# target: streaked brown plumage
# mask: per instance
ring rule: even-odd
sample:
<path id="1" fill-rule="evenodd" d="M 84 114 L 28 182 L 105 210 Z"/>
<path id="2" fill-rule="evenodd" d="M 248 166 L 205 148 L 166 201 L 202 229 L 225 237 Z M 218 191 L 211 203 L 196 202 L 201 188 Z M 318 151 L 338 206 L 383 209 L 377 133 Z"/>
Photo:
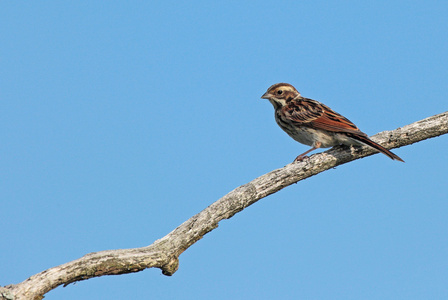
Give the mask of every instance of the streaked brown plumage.
<path id="1" fill-rule="evenodd" d="M 268 99 L 274 107 L 275 111 L 275 118 L 277 123 L 290 137 L 299 142 L 306 145 L 312 146 L 312 148 L 299 156 L 294 161 L 301 161 L 310 152 L 318 148 L 327 148 L 342 144 L 347 145 L 367 145 L 374 148 L 392 159 L 404 162 L 401 158 L 385 148 L 369 139 L 368 135 L 361 131 L 349 120 L 318 101 L 302 97 L 300 93 L 291 85 L 286 83 L 278 83 L 271 86 L 261 98 Z"/>

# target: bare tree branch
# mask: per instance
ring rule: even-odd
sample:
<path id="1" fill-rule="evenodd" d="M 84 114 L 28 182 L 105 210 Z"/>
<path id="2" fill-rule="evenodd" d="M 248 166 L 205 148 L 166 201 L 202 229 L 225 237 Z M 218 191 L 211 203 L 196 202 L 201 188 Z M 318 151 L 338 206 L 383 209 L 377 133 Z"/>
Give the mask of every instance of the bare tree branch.
<path id="1" fill-rule="evenodd" d="M 105 275 L 115 275 L 142 271 L 147 268 L 160 268 L 165 275 L 172 275 L 178 270 L 178 256 L 209 232 L 216 228 L 221 220 L 230 218 L 237 213 L 261 199 L 282 189 L 287 186 L 342 164 L 378 153 L 370 147 L 352 148 L 339 146 L 322 153 L 313 155 L 305 161 L 291 164 L 263 175 L 246 184 L 235 189 L 211 205 L 182 224 L 163 238 L 155 241 L 152 245 L 140 248 L 102 251 L 88 254 L 78 259 L 59 266 L 54 267 L 32 276 L 19 284 L 0 287 L 0 299 L 42 299 L 44 294 L 61 285 L 65 286 L 71 283 Z M 382 132 L 371 138 L 388 149 L 397 148 L 448 133 L 448 111 L 394 130 Z"/>

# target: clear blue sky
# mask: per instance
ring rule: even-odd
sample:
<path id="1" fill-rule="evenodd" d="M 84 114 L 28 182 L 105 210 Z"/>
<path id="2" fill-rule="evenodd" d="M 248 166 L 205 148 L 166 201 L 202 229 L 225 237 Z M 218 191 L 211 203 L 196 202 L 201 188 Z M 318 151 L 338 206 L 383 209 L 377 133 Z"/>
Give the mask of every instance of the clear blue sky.
<path id="1" fill-rule="evenodd" d="M 308 148 L 292 140 L 275 125 L 272 105 L 259 97 L 275 82 L 290 82 L 306 97 L 322 101 L 357 124 L 367 134 L 390 130 L 447 110 L 448 62 L 448 4 L 443 1 L 387 1 L 162 1 L 2 1 L 0 5 L 0 90 L 1 106 L 0 187 L 1 209 L 0 285 L 20 282 L 34 274 L 95 251 L 146 246 L 164 235 L 236 187 L 288 163 Z M 380 154 L 341 166 L 287 188 L 264 199 L 233 217 L 181 255 L 179 271 L 172 277 L 163 276 L 158 268 L 128 275 L 97 278 L 51 291 L 45 299 L 434 299 L 448 299 L 448 221 L 447 160 L 448 135 L 394 150 L 406 163 L 395 162 Z"/>

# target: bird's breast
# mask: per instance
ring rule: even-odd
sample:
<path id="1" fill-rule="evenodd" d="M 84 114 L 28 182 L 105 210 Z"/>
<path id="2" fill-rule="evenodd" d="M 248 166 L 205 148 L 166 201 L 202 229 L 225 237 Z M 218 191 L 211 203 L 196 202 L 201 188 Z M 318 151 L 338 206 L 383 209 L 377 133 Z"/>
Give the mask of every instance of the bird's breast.
<path id="1" fill-rule="evenodd" d="M 306 125 L 300 125 L 284 119 L 280 116 L 276 114 L 276 121 L 280 128 L 281 128 L 292 138 L 296 141 L 303 144 L 310 146 L 315 146 L 316 142 L 320 142 L 322 148 L 327 148 L 342 144 L 349 145 L 354 144 L 358 144 L 357 142 L 343 133 L 333 132 L 328 131 L 319 129 L 316 129 Z"/>

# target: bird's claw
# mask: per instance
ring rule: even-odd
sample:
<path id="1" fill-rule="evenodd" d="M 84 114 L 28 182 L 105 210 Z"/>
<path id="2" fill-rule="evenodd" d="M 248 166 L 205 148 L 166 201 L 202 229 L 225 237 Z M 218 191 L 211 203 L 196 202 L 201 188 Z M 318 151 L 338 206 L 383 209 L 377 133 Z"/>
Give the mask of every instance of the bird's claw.
<path id="1" fill-rule="evenodd" d="M 297 156 L 294 160 L 293 163 L 300 162 L 304 161 L 305 159 L 309 159 L 309 156 L 305 155 L 301 155 Z"/>

